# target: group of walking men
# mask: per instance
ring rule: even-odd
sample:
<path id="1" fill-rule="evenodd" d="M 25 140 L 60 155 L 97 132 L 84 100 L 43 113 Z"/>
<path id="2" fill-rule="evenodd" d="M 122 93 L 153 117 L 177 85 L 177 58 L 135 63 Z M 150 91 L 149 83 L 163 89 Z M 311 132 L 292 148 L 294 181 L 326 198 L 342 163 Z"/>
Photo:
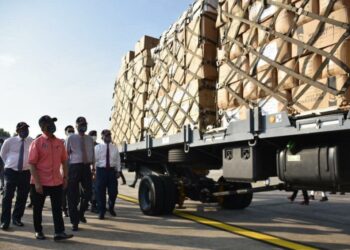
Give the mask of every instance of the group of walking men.
<path id="1" fill-rule="evenodd" d="M 46 238 L 43 232 L 42 221 L 42 214 L 45 198 L 50 196 L 55 231 L 54 240 L 64 240 L 74 236 L 65 232 L 62 209 L 69 218 L 72 225 L 72 231 L 78 231 L 80 222 L 86 223 L 85 212 L 94 193 L 97 204 L 99 219 L 104 219 L 107 209 L 111 216 L 117 216 L 114 209 L 118 188 L 118 181 L 121 171 L 120 157 L 117 147 L 112 143 L 111 132 L 106 129 L 101 132 L 103 144 L 96 144 L 96 135 L 92 136 L 86 134 L 88 123 L 84 117 L 78 117 L 76 121 L 77 134 L 72 126 L 67 126 L 65 130 L 67 136 L 66 140 L 59 139 L 55 136 L 57 119 L 46 115 L 39 118 L 39 123 L 42 133 L 34 141 L 29 135 L 29 125 L 24 122 L 19 122 L 16 127 L 17 135 L 6 140 L 1 147 L 0 155 L 4 166 L 4 176 L 5 182 L 2 202 L 1 229 L 8 230 L 12 218 L 12 224 L 20 227 L 24 226 L 21 220 L 23 216 L 29 192 L 33 209 L 33 219 L 36 239 L 42 240 Z M 12 202 L 16 192 L 16 198 L 14 210 L 11 215 Z M 108 209 L 106 205 L 106 192 L 108 192 Z M 67 208 L 66 201 L 68 201 L 68 212 Z"/>

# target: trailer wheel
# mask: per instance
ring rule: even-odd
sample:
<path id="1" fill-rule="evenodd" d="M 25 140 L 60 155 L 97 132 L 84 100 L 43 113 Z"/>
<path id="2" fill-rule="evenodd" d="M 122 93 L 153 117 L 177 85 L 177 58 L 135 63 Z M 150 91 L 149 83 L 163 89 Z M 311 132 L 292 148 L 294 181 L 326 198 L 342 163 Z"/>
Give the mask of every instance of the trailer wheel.
<path id="1" fill-rule="evenodd" d="M 253 193 L 248 193 L 244 194 L 240 194 L 236 195 L 224 196 L 219 199 L 219 204 L 225 209 L 243 209 L 249 206 L 251 203 L 253 197 Z M 221 186 L 221 190 L 224 191 L 235 190 L 252 188 L 252 187 L 251 183 L 245 183 L 235 182 L 229 183 L 222 177 L 220 177 L 219 181 L 218 179 L 219 184 L 223 184 Z"/>
<path id="2" fill-rule="evenodd" d="M 173 181 L 173 179 L 169 176 L 161 176 L 161 179 L 163 183 L 164 192 L 163 214 L 171 214 L 173 211 L 175 207 L 176 203 L 178 199 L 178 194 L 176 186 Z"/>
<path id="3" fill-rule="evenodd" d="M 158 176 L 153 175 L 149 175 L 142 178 L 139 188 L 139 197 L 138 195 L 140 210 L 146 215 L 154 216 L 162 214 L 164 205 L 163 197 L 164 197 L 164 187 L 162 179 Z"/>

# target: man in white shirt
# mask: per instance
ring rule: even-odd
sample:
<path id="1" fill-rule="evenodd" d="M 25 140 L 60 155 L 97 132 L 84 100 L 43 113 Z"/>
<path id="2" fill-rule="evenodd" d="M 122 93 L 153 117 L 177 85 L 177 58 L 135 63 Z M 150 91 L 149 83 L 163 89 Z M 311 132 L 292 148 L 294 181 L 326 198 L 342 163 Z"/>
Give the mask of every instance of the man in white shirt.
<path id="1" fill-rule="evenodd" d="M 10 138 L 5 141 L 1 149 L 0 155 L 4 162 L 5 189 L 2 201 L 1 230 L 8 230 L 11 218 L 12 200 L 16 191 L 16 198 L 15 207 L 12 216 L 12 221 L 14 225 L 21 227 L 25 225 L 21 222 L 24 212 L 26 203 L 30 189 L 30 173 L 28 161 L 28 154 L 30 145 L 33 140 L 29 135 L 29 125 L 24 122 L 19 122 L 16 127 L 16 131 L 19 135 Z"/>
<path id="2" fill-rule="evenodd" d="M 99 211 L 99 219 L 103 220 L 106 210 L 106 188 L 108 192 L 108 199 L 109 211 L 112 217 L 116 216 L 114 209 L 116 198 L 118 191 L 118 182 L 117 180 L 118 174 L 121 170 L 121 165 L 119 152 L 116 146 L 112 144 L 111 133 L 109 130 L 103 130 L 101 134 L 102 134 L 102 139 L 104 143 L 95 146 L 96 183 L 96 187 L 97 199 Z"/>

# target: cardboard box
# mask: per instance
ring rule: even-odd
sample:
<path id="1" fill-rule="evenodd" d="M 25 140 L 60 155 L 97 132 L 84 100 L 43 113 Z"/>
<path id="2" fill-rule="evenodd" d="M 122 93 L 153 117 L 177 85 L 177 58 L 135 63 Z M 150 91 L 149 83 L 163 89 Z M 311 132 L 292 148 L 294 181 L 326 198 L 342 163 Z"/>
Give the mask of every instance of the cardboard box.
<path id="1" fill-rule="evenodd" d="M 269 69 L 258 73 L 257 76 L 258 81 L 273 91 L 274 91 L 274 87 L 275 89 L 277 85 L 277 71 L 274 67 L 273 69 Z M 262 98 L 267 96 L 271 94 L 267 92 L 266 91 L 259 87 L 258 93 L 258 97 L 261 98 Z"/>
<path id="2" fill-rule="evenodd" d="M 287 103 L 284 103 L 275 98 L 275 97 L 270 96 L 264 98 L 258 99 L 258 105 L 261 109 L 261 112 L 263 116 L 267 116 L 285 111 L 287 111 Z M 287 96 L 287 98 L 291 99 L 291 92 L 289 91 L 284 91 L 284 92 Z"/>
<path id="3" fill-rule="evenodd" d="M 283 63 L 291 59 L 291 44 L 279 38 L 272 41 L 266 45 L 263 49 L 262 55 L 263 55 L 271 60 L 275 61 L 279 63 Z M 259 59 L 257 65 L 257 72 L 260 72 L 265 70 L 270 67 L 270 64 L 262 59 Z M 254 63 L 254 59 L 257 57 L 253 56 L 255 55 L 249 54 L 252 55 L 250 61 L 251 65 Z M 261 49 L 259 48 L 256 50 L 258 51 Z"/>
<path id="4" fill-rule="evenodd" d="M 225 25 L 227 21 L 228 20 L 226 16 L 223 12 L 223 10 L 222 6 L 219 6 L 218 10 L 218 14 L 216 20 L 215 26 L 216 28 L 220 28 Z M 226 21 L 224 21 L 225 19 Z"/>
<path id="5" fill-rule="evenodd" d="M 123 60 L 123 63 L 127 64 L 133 60 L 135 56 L 135 52 L 133 51 L 128 51 L 126 55 L 124 56 L 122 60 Z"/>
<path id="6" fill-rule="evenodd" d="M 194 52 L 195 52 L 199 44 L 203 42 L 211 41 L 211 44 L 214 43 L 216 44 L 218 39 L 218 32 L 215 26 L 215 21 L 204 14 L 203 16 L 201 16 L 191 20 L 187 26 L 186 31 L 186 44 L 188 45 L 188 49 Z M 203 41 L 202 38 L 206 38 Z"/>
<path id="7" fill-rule="evenodd" d="M 334 3 L 331 13 L 332 12 L 350 6 L 350 0 L 339 0 Z M 331 2 L 331 0 L 319 0 L 319 15 L 323 16 L 324 15 L 326 10 L 328 6 Z"/>
<path id="8" fill-rule="evenodd" d="M 350 40 L 345 40 L 338 48 L 334 54 L 334 56 L 342 62 L 347 66 L 350 67 Z M 331 76 L 339 75 L 344 74 L 350 73 L 345 70 L 333 61 L 329 60 L 324 69 L 322 73 L 322 77 L 325 78 Z M 334 47 L 335 46 L 331 46 L 324 49 L 326 52 L 330 52 Z M 322 60 L 323 61 L 327 58 L 323 57 Z"/>
<path id="9" fill-rule="evenodd" d="M 228 108 L 234 108 L 239 106 L 240 104 L 240 103 L 237 97 L 233 94 L 231 93 L 233 92 L 238 96 L 241 98 L 243 97 L 243 85 L 242 81 L 237 81 L 239 82 L 236 82 L 227 86 L 228 96 Z"/>
<path id="10" fill-rule="evenodd" d="M 264 44 L 268 43 L 273 40 L 274 40 L 274 36 L 269 33 L 270 32 L 265 32 L 264 30 L 260 29 L 258 29 L 258 44 L 259 46 L 263 46 Z M 262 26 L 267 27 L 271 27 L 272 24 L 273 26 L 273 19 L 271 18 L 261 23 Z"/>
<path id="11" fill-rule="evenodd" d="M 195 2 L 194 2 L 192 11 L 194 16 L 196 17 L 199 16 L 204 13 L 208 14 L 212 14 L 216 15 L 217 13 L 218 5 L 218 1 L 216 0 L 199 0 Z"/>
<path id="12" fill-rule="evenodd" d="M 339 96 L 335 96 L 327 92 L 312 86 L 310 86 L 306 91 L 305 87 L 309 85 L 306 84 L 302 84 L 292 90 L 292 97 L 295 104 L 291 107 L 300 113 L 311 111 L 317 111 L 334 110 L 338 109 L 343 106 L 348 106 L 350 101 L 350 89 L 348 88 L 345 94 Z M 319 82 L 324 84 L 335 90 L 341 90 L 348 79 L 348 75 L 341 75 L 328 78 L 321 79 Z"/>
<path id="13" fill-rule="evenodd" d="M 232 60 L 233 60 L 238 57 L 242 55 L 243 53 L 243 48 L 236 43 L 227 43 L 228 47 L 230 47 L 231 45 L 231 47 L 229 54 L 229 59 Z M 239 36 L 235 39 L 239 42 L 243 43 L 243 39 L 242 36 Z"/>
<path id="14" fill-rule="evenodd" d="M 223 63 L 229 58 L 228 54 L 229 54 L 227 51 L 229 46 L 227 45 L 223 45 L 222 47 L 218 49 L 217 53 L 217 57 L 218 63 L 219 65 Z"/>
<path id="15" fill-rule="evenodd" d="M 278 85 L 283 85 L 279 87 L 279 89 L 284 90 L 292 89 L 293 88 L 299 85 L 299 80 L 289 75 L 285 72 L 282 70 L 278 70 Z M 282 65 L 290 69 L 296 73 L 299 73 L 299 65 L 295 58 L 291 60 Z"/>
<path id="16" fill-rule="evenodd" d="M 247 120 L 249 108 L 248 108 L 244 106 L 241 106 L 236 108 L 224 110 L 221 119 L 221 127 L 225 127 L 224 128 L 228 127 L 229 123 L 231 122 Z"/>
<path id="17" fill-rule="evenodd" d="M 220 40 L 223 42 L 229 42 L 237 36 L 240 35 L 249 29 L 249 25 L 246 24 L 236 19 L 234 19 L 222 28 L 220 30 Z"/>
<path id="18" fill-rule="evenodd" d="M 254 27 L 252 27 L 245 32 L 244 32 L 242 36 L 243 40 L 243 44 L 246 46 L 250 45 L 251 46 L 254 48 L 257 48 L 258 46 L 258 29 Z"/>
<path id="19" fill-rule="evenodd" d="M 223 109 L 223 110 L 227 109 L 228 105 L 228 92 L 226 88 L 224 87 L 217 90 L 217 105 L 219 109 Z"/>
<path id="20" fill-rule="evenodd" d="M 135 55 L 137 55 L 141 53 L 141 52 L 145 50 L 149 50 L 155 47 L 159 44 L 159 39 L 145 35 L 136 43 L 135 48 Z"/>
<path id="21" fill-rule="evenodd" d="M 310 78 L 313 78 L 315 75 L 321 64 L 322 60 L 321 56 L 317 54 L 311 54 L 300 58 L 299 61 L 299 73 Z M 321 74 L 320 76 L 317 78 L 321 78 Z"/>
<path id="22" fill-rule="evenodd" d="M 306 11 L 311 12 L 315 14 L 318 14 L 319 12 L 319 1 L 317 0 L 309 0 L 306 5 L 305 5 L 303 9 Z M 302 14 L 299 18 L 297 22 L 298 27 L 299 26 L 306 23 L 311 21 L 313 19 L 310 17 L 306 16 Z M 301 0 L 297 2 L 293 5 L 297 8 L 301 8 L 301 7 L 304 2 L 305 1 Z"/>
<path id="23" fill-rule="evenodd" d="M 243 98 L 246 100 L 255 100 L 259 98 L 258 93 L 258 86 L 254 83 L 251 81 L 246 79 L 246 80 L 243 81 Z"/>
<path id="24" fill-rule="evenodd" d="M 319 48 L 324 48 L 332 45 L 338 42 L 342 36 L 346 31 L 346 30 L 338 26 L 326 23 L 323 32 L 318 37 L 318 38 L 312 46 Z M 293 38 L 298 40 L 306 44 L 314 34 L 319 23 L 319 20 L 314 20 L 303 25 L 297 28 L 293 36 Z M 349 24 L 350 18 L 350 12 L 347 8 L 343 8 L 331 13 L 328 18 Z M 303 53 L 303 49 L 294 44 L 292 46 L 292 57 L 295 57 Z"/>
<path id="25" fill-rule="evenodd" d="M 239 102 L 237 98 L 232 92 L 242 98 L 243 94 L 243 85 L 241 81 L 237 81 L 239 82 L 236 82 L 218 89 L 217 92 L 217 100 L 218 108 L 222 110 L 224 110 L 237 107 L 239 106 Z"/>
<path id="26" fill-rule="evenodd" d="M 244 76 L 235 71 L 228 63 L 224 63 L 219 66 L 219 78 L 218 82 L 221 84 L 230 84 L 238 81 L 244 79 Z M 248 56 L 242 56 L 233 60 L 232 63 L 237 67 L 244 71 L 244 72 L 249 73 L 249 60 Z"/>
<path id="27" fill-rule="evenodd" d="M 242 8 L 238 2 L 237 1 L 233 1 L 229 0 L 230 1 L 224 1 L 226 2 L 222 5 L 222 9 L 223 11 L 235 16 L 242 17 L 244 16 L 244 12 Z M 230 22 L 230 19 L 226 16 L 224 14 L 223 20 L 225 23 Z"/>
<path id="28" fill-rule="evenodd" d="M 243 98 L 249 100 L 256 100 L 256 99 L 265 97 L 269 94 L 252 81 L 248 80 L 244 80 L 243 83 Z M 269 69 L 258 73 L 254 78 L 256 78 L 259 82 L 272 90 L 277 87 L 277 73 L 276 69 L 272 68 L 274 69 Z"/>
<path id="29" fill-rule="evenodd" d="M 293 20 L 295 16 L 294 12 L 287 11 L 286 9 L 283 9 L 279 14 L 275 22 L 275 31 L 284 34 L 286 34 L 294 24 Z"/>
<path id="30" fill-rule="evenodd" d="M 274 5 L 270 5 L 264 6 L 262 1 L 258 1 L 260 0 L 254 2 L 250 5 L 249 14 L 249 20 L 252 21 L 256 21 L 260 23 L 265 21 L 270 18 L 278 11 L 279 7 L 278 7 Z M 258 14 L 261 13 L 260 15 Z"/>

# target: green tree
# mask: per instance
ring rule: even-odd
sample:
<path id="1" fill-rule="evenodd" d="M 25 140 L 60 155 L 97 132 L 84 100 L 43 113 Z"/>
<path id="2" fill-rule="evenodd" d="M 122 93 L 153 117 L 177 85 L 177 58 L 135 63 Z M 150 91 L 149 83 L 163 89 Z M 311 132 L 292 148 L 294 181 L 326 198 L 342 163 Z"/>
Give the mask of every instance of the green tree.
<path id="1" fill-rule="evenodd" d="M 10 133 L 1 128 L 0 129 L 0 137 L 5 138 L 10 137 Z"/>

